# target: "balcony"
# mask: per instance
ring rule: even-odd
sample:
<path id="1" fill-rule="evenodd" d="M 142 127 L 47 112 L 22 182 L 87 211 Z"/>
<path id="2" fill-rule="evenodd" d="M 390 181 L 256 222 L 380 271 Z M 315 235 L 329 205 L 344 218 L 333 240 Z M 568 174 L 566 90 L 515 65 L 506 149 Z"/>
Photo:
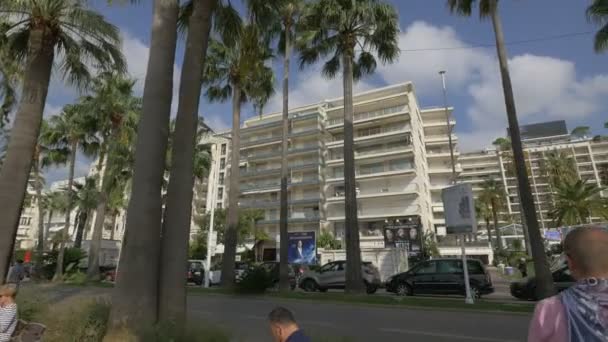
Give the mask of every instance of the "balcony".
<path id="1" fill-rule="evenodd" d="M 360 208 L 357 210 L 359 219 L 372 219 L 376 218 L 383 219 L 389 217 L 401 216 L 416 215 L 420 215 L 420 206 L 416 204 L 411 205 L 402 207 L 386 207 L 366 208 L 364 205 L 363 209 Z M 334 221 L 344 221 L 344 210 L 343 206 L 331 209 L 328 213 L 327 220 Z"/>
<path id="2" fill-rule="evenodd" d="M 281 202 L 277 199 L 252 199 L 250 200 L 243 200 L 239 201 L 239 207 L 244 208 L 266 208 L 279 207 Z M 318 195 L 316 196 L 302 197 L 288 200 L 288 205 L 292 206 L 295 205 L 302 205 L 306 204 L 317 203 L 320 201 L 320 197 Z"/>
<path id="3" fill-rule="evenodd" d="M 288 217 L 288 222 L 292 223 L 309 222 L 314 222 L 319 221 L 320 215 L 318 211 L 298 211 L 294 212 L 291 212 Z M 275 224 L 279 222 L 279 214 L 271 214 L 266 216 L 263 220 L 259 221 L 258 220 L 258 224 Z"/>
<path id="4" fill-rule="evenodd" d="M 365 167 L 359 166 L 355 168 L 355 174 L 357 179 L 362 178 L 367 178 L 370 176 L 385 176 L 407 172 L 413 172 L 415 171 L 413 163 L 402 163 L 404 164 L 385 165 L 381 165 L 370 167 Z M 327 182 L 336 182 L 343 181 L 344 176 L 343 172 L 334 172 L 333 177 L 327 180 Z"/>
<path id="5" fill-rule="evenodd" d="M 401 105 L 388 108 L 372 111 L 354 114 L 354 124 L 371 119 L 385 116 L 389 116 L 398 113 L 405 113 L 409 111 L 409 107 L 406 105 Z M 328 124 L 327 128 L 332 128 L 337 127 L 343 125 L 344 120 L 342 111 L 341 116 L 334 118 L 328 119 Z"/>
<path id="6" fill-rule="evenodd" d="M 268 159 L 281 158 L 281 148 L 277 148 L 271 151 L 254 152 L 246 153 L 241 153 L 240 162 Z M 313 152 L 317 151 L 321 148 L 320 143 L 316 142 L 309 144 L 303 144 L 294 146 L 288 149 L 288 155 L 294 155 Z"/>
<path id="7" fill-rule="evenodd" d="M 386 188 L 368 187 L 362 187 L 362 189 L 357 188 L 357 199 L 361 199 L 382 197 L 401 196 L 405 195 L 418 194 L 418 185 L 414 183 L 409 185 L 405 187 L 390 187 Z M 344 190 L 336 190 L 333 197 L 329 197 L 325 200 L 328 202 L 343 202 L 345 199 Z"/>
<path id="8" fill-rule="evenodd" d="M 447 123 L 445 119 L 430 119 L 428 120 L 423 120 L 423 127 L 427 128 L 434 127 L 443 127 L 447 126 Z M 456 121 L 454 120 L 450 120 L 450 126 L 452 126 L 456 125 Z"/>
<path id="9" fill-rule="evenodd" d="M 369 140 L 368 139 L 397 134 L 409 134 L 411 130 L 411 126 L 408 124 L 403 124 L 401 125 L 396 125 L 388 126 L 372 129 L 362 130 L 358 130 L 356 135 L 354 137 L 354 142 L 360 141 Z M 342 145 L 345 137 L 341 134 L 332 137 L 332 141 L 328 143 L 328 147 L 333 147 Z"/>
<path id="10" fill-rule="evenodd" d="M 255 136 L 249 139 L 248 139 L 241 141 L 241 147 L 251 147 L 251 146 L 263 144 L 268 143 L 277 142 L 281 140 L 282 136 L 280 133 L 276 134 L 276 133 L 269 136 L 267 135 L 261 137 L 257 137 Z"/>
<path id="11" fill-rule="evenodd" d="M 279 189 L 280 185 L 280 180 L 274 180 L 270 181 L 248 182 L 240 185 L 240 192 L 250 192 L 266 190 L 274 190 Z M 312 176 L 300 177 L 295 179 L 291 179 L 287 182 L 289 187 L 295 186 L 319 184 L 319 178 L 317 175 Z"/>
<path id="12" fill-rule="evenodd" d="M 378 149 L 378 150 L 359 152 L 355 151 L 355 160 L 361 160 L 371 158 L 392 156 L 402 154 L 414 152 L 412 146 L 398 146 L 398 147 Z M 329 164 L 340 164 L 344 162 L 344 154 L 333 154 L 327 162 Z"/>
<path id="13" fill-rule="evenodd" d="M 428 145 L 429 144 L 448 143 L 448 138 L 447 134 L 445 135 L 433 135 L 427 136 L 425 137 L 425 141 Z M 453 134 L 452 135 L 452 141 L 454 142 L 458 140 L 457 136 Z"/>

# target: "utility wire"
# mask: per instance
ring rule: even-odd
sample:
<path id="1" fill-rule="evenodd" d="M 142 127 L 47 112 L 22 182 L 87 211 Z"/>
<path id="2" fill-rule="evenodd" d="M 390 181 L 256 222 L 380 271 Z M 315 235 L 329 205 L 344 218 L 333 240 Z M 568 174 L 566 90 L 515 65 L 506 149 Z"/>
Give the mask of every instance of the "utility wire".
<path id="1" fill-rule="evenodd" d="M 569 38 L 579 36 L 588 35 L 594 33 L 593 31 L 588 31 L 584 32 L 577 32 L 545 37 L 523 40 L 518 41 L 508 42 L 504 45 L 516 45 L 544 41 L 557 40 L 565 38 Z M 430 51 L 453 50 L 461 50 L 483 48 L 488 48 L 497 46 L 495 44 L 481 44 L 477 45 L 458 47 L 446 47 L 430 48 L 408 49 L 401 49 L 400 52 L 413 52 Z"/>

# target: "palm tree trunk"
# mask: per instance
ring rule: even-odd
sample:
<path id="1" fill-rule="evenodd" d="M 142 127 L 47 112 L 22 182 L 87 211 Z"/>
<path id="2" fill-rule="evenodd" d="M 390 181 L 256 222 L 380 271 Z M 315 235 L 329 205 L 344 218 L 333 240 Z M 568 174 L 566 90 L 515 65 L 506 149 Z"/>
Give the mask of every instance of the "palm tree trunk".
<path id="1" fill-rule="evenodd" d="M 72 208 L 73 198 L 73 183 L 76 157 L 78 142 L 72 142 L 70 147 L 69 174 L 68 178 L 67 195 L 67 203 L 65 221 L 64 227 L 60 242 L 60 246 L 57 265 L 53 281 L 57 281 L 61 280 L 63 273 L 63 263 L 65 251 L 65 243 L 69 236 L 70 220 Z"/>
<path id="2" fill-rule="evenodd" d="M 107 180 L 105 176 L 102 185 L 102 190 L 99 197 L 97 205 L 92 238 L 89 244 L 87 275 L 87 279 L 95 281 L 98 280 L 100 275 L 99 270 L 100 265 L 99 262 L 99 256 L 101 248 L 101 244 L 103 237 L 103 231 L 107 205 L 107 192 L 105 191 L 107 186 Z"/>
<path id="3" fill-rule="evenodd" d="M 498 225 L 498 209 L 494 201 L 492 201 L 491 206 L 494 228 L 496 233 L 497 241 L 497 246 L 499 253 L 503 254 L 501 253 L 505 250 L 504 249 L 502 238 L 502 233 L 501 235 L 500 229 Z"/>
<path id="4" fill-rule="evenodd" d="M 544 246 L 537 219 L 535 207 L 528 178 L 522 145 L 511 80 L 509 72 L 507 54 L 501 20 L 498 9 L 498 0 L 492 0 L 491 4 L 493 9 L 491 15 L 496 39 L 497 51 L 499 61 L 506 107 L 515 166 L 517 175 L 520 197 L 521 206 L 529 209 L 524 211 L 527 225 L 537 281 L 536 295 L 540 300 L 555 294 L 555 288 L 544 249 Z"/>
<path id="5" fill-rule="evenodd" d="M 241 90 L 237 84 L 233 88 L 232 110 L 233 108 L 233 125 L 231 137 L 232 141 L 230 168 L 229 193 L 229 204 L 227 216 L 227 228 L 224 235 L 224 243 L 225 247 L 222 266 L 221 283 L 222 287 L 233 287 L 235 275 L 234 270 L 237 244 L 238 216 L 239 178 L 240 134 Z"/>
<path id="6" fill-rule="evenodd" d="M 75 240 L 74 245 L 75 248 L 81 248 L 84 232 L 85 227 L 88 220 L 88 210 L 81 210 L 78 214 L 78 222 Z"/>
<path id="7" fill-rule="evenodd" d="M 488 237 L 488 241 L 490 245 L 490 249 L 493 250 L 492 237 L 490 225 L 490 220 L 486 218 L 485 222 L 486 224 L 486 228 Z"/>
<path id="8" fill-rule="evenodd" d="M 114 290 L 107 339 L 115 338 L 123 328 L 140 335 L 157 321 L 158 309 L 158 281 L 161 229 L 161 185 L 164 174 L 172 96 L 173 73 L 177 36 L 177 21 L 179 10 L 179 0 L 155 0 L 150 50 L 143 97 L 143 106 L 138 128 L 134 173 L 123 246 L 120 257 L 120 271 L 117 275 L 117 282 Z"/>
<path id="9" fill-rule="evenodd" d="M 289 117 L 289 78 L 291 45 L 290 38 L 290 24 L 288 19 L 285 23 L 285 42 L 283 74 L 283 85 L 282 132 L 282 146 L 280 197 L 280 215 L 279 226 L 280 242 L 279 275 L 279 289 L 282 291 L 288 291 L 290 286 L 289 282 L 288 257 L 288 198 L 287 180 L 288 176 L 288 139 Z"/>
<path id="10" fill-rule="evenodd" d="M 215 0 L 193 1 L 193 9 L 190 17 L 180 85 L 179 103 L 173 139 L 170 176 L 167 193 L 166 216 L 162 226 L 161 254 L 159 284 L 159 322 L 173 322 L 179 325 L 176 329 L 181 330 L 186 319 L 186 279 L 190 228 L 192 212 L 193 189 L 195 180 L 194 173 L 194 157 L 197 141 L 198 111 L 204 65 L 211 26 L 212 14 Z"/>
<path id="11" fill-rule="evenodd" d="M 16 237 L 22 204 L 27 190 L 27 186 L 40 128 L 49 85 L 54 56 L 53 42 L 50 42 L 43 29 L 34 29 L 30 32 L 27 65 L 22 84 L 23 84 L 19 106 L 11 132 L 11 138 L 8 144 L 6 155 L 0 173 L 0 226 L 0 284 L 4 283 L 11 258 L 13 244 Z"/>
<path id="12" fill-rule="evenodd" d="M 345 229 L 346 251 L 346 292 L 353 293 L 361 293 L 363 289 L 360 246 L 359 239 L 359 232 L 357 212 L 355 162 L 354 157 L 353 92 L 353 54 L 345 53 L 343 57 L 343 81 L 344 103 L 344 173 L 345 195 Z"/>
<path id="13" fill-rule="evenodd" d="M 34 162 L 33 166 L 36 179 L 36 195 L 37 199 L 38 219 L 38 239 L 36 248 L 35 273 L 38 279 L 42 274 L 42 260 L 44 249 L 44 209 L 42 195 L 42 190 L 43 186 L 41 177 L 40 172 L 40 168 L 39 151 L 36 151 Z"/>

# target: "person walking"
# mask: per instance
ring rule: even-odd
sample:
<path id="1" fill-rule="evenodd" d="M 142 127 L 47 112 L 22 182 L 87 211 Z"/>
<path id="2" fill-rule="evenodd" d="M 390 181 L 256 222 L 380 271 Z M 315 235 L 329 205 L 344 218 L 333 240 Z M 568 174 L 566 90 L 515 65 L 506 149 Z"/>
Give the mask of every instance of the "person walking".
<path id="1" fill-rule="evenodd" d="M 302 330 L 299 327 L 292 313 L 288 309 L 281 307 L 277 307 L 271 311 L 268 317 L 270 325 L 271 334 L 276 342 L 311 342 L 310 338 L 306 336 Z"/>
<path id="2" fill-rule="evenodd" d="M 563 243 L 570 273 L 577 283 L 560 294 L 540 301 L 537 305 L 530 325 L 528 337 L 528 342 L 608 342 L 608 230 L 600 227 L 591 226 L 578 228 L 568 233 Z"/>
<path id="3" fill-rule="evenodd" d="M 21 282 L 24 278 L 26 274 L 25 268 L 23 264 L 23 260 L 19 259 L 13 266 L 9 271 L 7 279 L 7 283 L 9 284 L 13 284 L 18 288 Z"/>
<path id="4" fill-rule="evenodd" d="M 16 293 L 17 292 L 15 287 L 10 285 L 5 285 L 0 287 L 0 342 L 9 342 L 17 326 L 17 305 L 15 301 Z"/>

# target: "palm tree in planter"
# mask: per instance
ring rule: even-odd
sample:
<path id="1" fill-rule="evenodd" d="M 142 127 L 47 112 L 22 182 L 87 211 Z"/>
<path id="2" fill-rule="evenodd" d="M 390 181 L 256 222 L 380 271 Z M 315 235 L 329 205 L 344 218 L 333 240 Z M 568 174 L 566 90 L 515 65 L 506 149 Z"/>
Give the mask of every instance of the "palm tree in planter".
<path id="1" fill-rule="evenodd" d="M 601 26 L 601 27 L 595 36 L 594 48 L 597 53 L 605 52 L 608 48 L 608 0 L 593 0 L 593 2 L 587 9 L 586 14 L 589 21 L 594 22 Z"/>
<path id="2" fill-rule="evenodd" d="M 598 187 L 594 184 L 590 184 L 583 180 L 578 180 L 564 182 L 558 185 L 556 191 L 556 200 L 554 209 L 550 211 L 549 215 L 554 221 L 556 226 L 567 225 L 575 225 L 579 224 L 590 223 L 590 216 L 595 215 L 606 218 L 608 213 L 607 208 L 608 202 L 604 199 L 600 197 L 600 193 L 603 189 Z"/>
<path id="3" fill-rule="evenodd" d="M 97 135 L 100 141 L 98 170 L 100 174 L 100 192 L 98 197 L 92 238 L 88 255 L 89 263 L 86 276 L 90 279 L 97 279 L 99 275 L 99 254 L 103 232 L 104 223 L 108 202 L 108 197 L 119 178 L 126 168 L 132 169 L 129 159 L 135 137 L 136 124 L 141 107 L 141 100 L 132 95 L 132 90 L 135 82 L 113 73 L 103 73 L 94 80 L 92 95 L 82 99 L 83 106 L 88 109 L 95 119 Z"/>
<path id="4" fill-rule="evenodd" d="M 572 135 L 579 138 L 586 138 L 590 133 L 590 127 L 588 126 L 577 126 L 572 130 L 571 135 Z"/>
<path id="5" fill-rule="evenodd" d="M 301 22 L 302 39 L 299 45 L 301 66 L 315 63 L 320 59 L 328 55 L 332 55 L 323 68 L 323 74 L 329 78 L 333 78 L 341 71 L 343 79 L 344 105 L 344 171 L 345 193 L 345 232 L 347 263 L 346 286 L 347 292 L 359 293 L 363 291 L 356 194 L 353 131 L 353 81 L 359 79 L 364 75 L 373 73 L 377 65 L 376 56 L 384 63 L 390 63 L 397 59 L 399 54 L 398 39 L 399 25 L 397 13 L 392 5 L 376 0 L 342 0 L 328 1 L 318 0 L 311 3 L 305 12 Z"/>
<path id="6" fill-rule="evenodd" d="M 232 97 L 232 134 L 231 159 L 229 185 L 229 202 L 227 222 L 227 227 L 224 237 L 225 249 L 222 268 L 222 286 L 232 286 L 234 282 L 234 270 L 237 242 L 238 224 L 239 170 L 240 148 L 240 122 L 241 106 L 253 97 L 260 96 L 262 86 L 268 86 L 268 79 L 273 77 L 272 69 L 265 64 L 272 56 L 268 48 L 262 44 L 263 40 L 258 29 L 255 25 L 244 25 L 239 36 L 231 39 L 226 37 L 220 41 L 213 40 L 210 44 L 204 74 L 204 83 L 207 87 L 206 96 L 211 102 L 224 101 Z M 266 88 L 265 93 L 271 93 L 272 89 Z"/>
<path id="7" fill-rule="evenodd" d="M 479 196 L 480 201 L 484 202 L 490 209 L 492 215 L 494 228 L 497 240 L 497 248 L 500 254 L 505 250 L 502 242 L 502 236 L 498 224 L 498 215 L 500 211 L 504 209 L 506 198 L 506 194 L 502 184 L 494 179 L 487 180 L 482 183 L 482 190 Z"/>
<path id="8" fill-rule="evenodd" d="M 85 233 L 85 229 L 88 225 L 93 211 L 97 206 L 98 191 L 97 184 L 97 177 L 86 177 L 84 183 L 75 183 L 74 186 L 76 190 L 75 197 L 75 207 L 78 209 L 76 223 L 76 234 L 74 242 L 74 248 L 81 248 L 83 239 Z"/>
<path id="9" fill-rule="evenodd" d="M 521 207 L 529 210 L 524 210 L 525 222 L 527 227 L 532 255 L 534 260 L 535 273 L 538 280 L 536 290 L 538 298 L 545 298 L 555 294 L 555 289 L 540 230 L 529 180 L 526 170 L 526 164 L 521 139 L 511 79 L 508 67 L 508 60 L 501 19 L 499 12 L 499 0 L 447 0 L 447 5 L 451 12 L 464 16 L 471 16 L 475 4 L 479 4 L 479 14 L 482 19 L 491 18 L 496 41 L 497 52 L 502 80 L 506 110 L 509 126 L 509 130 L 514 164 L 517 176 Z"/>
<path id="10" fill-rule="evenodd" d="M 106 21 L 102 16 L 90 9 L 80 1 L 68 0 L 22 0 L 0 2 L 0 11 L 3 15 L 3 19 L 10 27 L 4 34 L 6 41 L 5 47 L 10 57 L 24 66 L 22 86 L 19 103 L 11 133 L 5 164 L 0 173 L 0 216 L 4 218 L 0 222 L 0 274 L 4 275 L 8 264 L 13 237 L 17 228 L 13 223 L 18 221 L 22 201 L 25 195 L 32 162 L 38 137 L 53 65 L 57 65 L 57 71 L 63 73 L 65 80 L 80 87 L 86 86 L 90 79 L 89 65 L 94 65 L 101 69 L 108 68 L 121 72 L 125 72 L 126 64 L 120 49 L 121 41 L 118 28 Z"/>

